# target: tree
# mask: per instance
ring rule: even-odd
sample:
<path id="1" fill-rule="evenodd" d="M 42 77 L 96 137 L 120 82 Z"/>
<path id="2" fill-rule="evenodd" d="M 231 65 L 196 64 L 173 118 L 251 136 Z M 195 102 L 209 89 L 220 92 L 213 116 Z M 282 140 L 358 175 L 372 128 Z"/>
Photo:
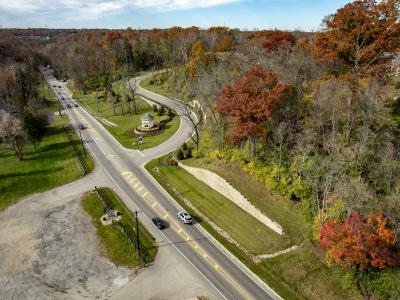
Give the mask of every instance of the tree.
<path id="1" fill-rule="evenodd" d="M 131 94 L 130 98 L 130 102 L 134 103 L 133 104 L 133 110 L 134 114 L 137 114 L 136 96 L 136 91 L 137 93 L 138 86 L 137 82 L 133 79 L 132 80 L 128 80 L 128 87 Z M 130 105 L 129 103 L 128 105 Z"/>
<path id="2" fill-rule="evenodd" d="M 379 59 L 385 51 L 395 51 L 399 46 L 400 33 L 399 14 L 399 8 L 400 4 L 398 0 L 385 0 L 378 2 L 374 0 L 358 0 L 344 6 L 331 16 L 325 19 L 324 23 L 326 30 L 318 34 L 315 45 L 316 54 L 319 58 L 330 59 L 340 58 L 352 65 L 355 69 L 364 68 L 383 61 Z"/>
<path id="3" fill-rule="evenodd" d="M 47 123 L 47 119 L 45 115 L 39 115 L 35 116 L 28 112 L 24 114 L 23 121 L 23 126 L 26 133 L 28 140 L 33 144 L 35 151 L 36 149 L 36 143 L 37 143 L 41 142 L 46 131 Z"/>
<path id="4" fill-rule="evenodd" d="M 21 121 L 15 117 L 3 110 L 0 110 L 0 142 L 8 143 L 14 151 L 19 160 L 24 160 L 24 155 L 25 135 L 23 130 L 23 126 Z"/>
<path id="5" fill-rule="evenodd" d="M 233 40 L 231 36 L 227 35 L 226 35 L 222 37 L 222 38 L 218 44 L 215 50 L 217 52 L 226 52 L 231 50 L 232 48 Z"/>
<path id="6" fill-rule="evenodd" d="M 193 132 L 190 136 L 191 140 L 195 143 L 196 147 L 196 151 L 197 150 L 199 149 L 200 141 L 200 137 L 199 126 L 202 124 L 204 112 L 200 106 L 198 117 L 196 115 L 192 110 L 189 104 L 185 104 L 183 107 L 177 110 L 178 115 L 188 121 L 189 125 L 192 129 L 192 133 Z"/>
<path id="7" fill-rule="evenodd" d="M 395 268 L 397 261 L 395 235 L 394 231 L 388 228 L 387 220 L 384 218 L 382 213 L 375 214 L 371 212 L 366 223 L 359 213 L 354 213 L 347 218 L 344 222 L 340 222 L 333 220 L 328 220 L 321 229 L 320 240 L 320 246 L 325 249 L 328 259 L 346 268 L 354 268 L 363 271 L 370 267 L 378 269 Z"/>
<path id="8" fill-rule="evenodd" d="M 279 83 L 275 74 L 271 72 L 266 72 L 260 65 L 256 65 L 245 73 L 242 78 L 235 81 L 230 85 L 226 85 L 222 90 L 218 99 L 217 106 L 217 110 L 228 118 L 230 130 L 230 136 L 233 142 L 237 144 L 240 143 L 246 139 L 250 139 L 251 143 L 251 152 L 254 157 L 256 150 L 256 139 L 262 135 L 264 131 L 262 127 L 262 123 L 270 119 L 274 110 L 279 102 L 282 101 L 285 95 L 289 90 L 289 86 L 285 84 Z"/>
<path id="9" fill-rule="evenodd" d="M 286 45 L 290 46 L 294 46 L 296 43 L 296 38 L 292 33 L 283 31 L 274 31 L 267 35 L 267 36 L 265 40 L 262 45 L 263 48 L 268 51 L 272 51 L 276 50 L 280 47 Z"/>

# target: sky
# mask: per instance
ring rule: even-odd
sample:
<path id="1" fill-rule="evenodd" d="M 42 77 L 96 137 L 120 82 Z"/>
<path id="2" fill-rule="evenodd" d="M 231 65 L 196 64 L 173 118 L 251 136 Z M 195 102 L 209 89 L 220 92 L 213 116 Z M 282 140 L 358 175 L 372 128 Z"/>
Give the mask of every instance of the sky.
<path id="1" fill-rule="evenodd" d="M 135 28 L 168 28 L 174 26 L 188 27 L 193 25 L 203 28 L 207 28 L 211 26 L 226 26 L 232 28 L 247 29 L 251 30 L 258 29 L 304 30 L 309 31 L 318 30 L 324 16 L 334 13 L 337 9 L 352 1 L 336 0 L 0 0 L 0 26 L 4 28 L 11 27 L 23 28 L 32 27 L 65 28 L 109 28 L 113 29 L 130 27 Z"/>

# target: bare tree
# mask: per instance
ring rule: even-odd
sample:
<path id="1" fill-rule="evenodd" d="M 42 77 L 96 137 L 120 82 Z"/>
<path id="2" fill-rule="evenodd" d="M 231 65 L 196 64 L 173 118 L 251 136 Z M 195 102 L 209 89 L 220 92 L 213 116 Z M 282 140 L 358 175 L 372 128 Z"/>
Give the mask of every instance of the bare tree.
<path id="1" fill-rule="evenodd" d="M 137 114 L 137 108 L 136 99 L 138 87 L 138 85 L 135 78 L 135 80 L 129 80 L 128 83 L 128 88 L 131 94 L 130 97 L 130 99 L 133 104 L 133 110 L 134 114 Z M 128 102 L 129 107 L 130 107 L 130 103 Z"/>
<path id="2" fill-rule="evenodd" d="M 202 123 L 203 119 L 203 111 L 201 107 L 199 109 L 199 117 L 193 112 L 191 107 L 187 102 L 183 108 L 178 110 L 178 112 L 179 116 L 187 120 L 192 129 L 192 133 L 190 137 L 193 142 L 194 142 L 196 146 L 196 150 L 200 149 L 199 148 L 200 141 L 199 128 Z"/>
<path id="3" fill-rule="evenodd" d="M 15 117 L 3 110 L 0 110 L 0 141 L 4 142 L 10 145 L 14 151 L 19 160 L 23 160 L 24 158 L 25 134 L 23 130 L 23 126 L 21 121 Z"/>

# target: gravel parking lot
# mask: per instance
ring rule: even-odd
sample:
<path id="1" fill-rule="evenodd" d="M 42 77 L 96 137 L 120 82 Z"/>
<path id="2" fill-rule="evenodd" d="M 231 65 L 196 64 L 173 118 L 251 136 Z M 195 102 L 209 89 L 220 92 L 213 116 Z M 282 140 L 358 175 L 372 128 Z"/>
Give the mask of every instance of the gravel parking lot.
<path id="1" fill-rule="evenodd" d="M 134 271 L 124 268 L 118 268 L 100 255 L 101 251 L 94 228 L 80 205 L 80 197 L 76 195 L 61 197 L 57 189 L 52 192 L 46 193 L 23 200 L 0 214 L 0 258 L 0 299 L 38 299 L 107 298 L 121 283 L 128 282 Z"/>
<path id="2" fill-rule="evenodd" d="M 0 213 L 0 299 L 132 299 L 132 295 L 137 299 L 186 299 L 201 296 L 207 296 L 202 299 L 214 299 L 219 298 L 218 294 L 202 277 L 199 273 L 188 266 L 188 262 L 171 247 L 161 247 L 154 265 L 141 271 L 116 266 L 101 255 L 102 251 L 95 229 L 81 206 L 81 197 L 95 181 L 97 186 L 112 186 L 104 175 L 96 172 L 76 182 L 60 187 L 48 192 L 35 195 L 22 200 Z"/>

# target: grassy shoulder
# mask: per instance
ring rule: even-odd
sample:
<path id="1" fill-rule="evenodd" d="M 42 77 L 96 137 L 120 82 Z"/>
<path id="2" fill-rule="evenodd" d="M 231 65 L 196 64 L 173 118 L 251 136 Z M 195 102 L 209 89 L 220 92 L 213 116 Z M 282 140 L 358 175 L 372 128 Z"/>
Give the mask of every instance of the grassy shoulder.
<path id="1" fill-rule="evenodd" d="M 141 266 L 142 263 L 136 252 L 131 244 L 122 232 L 116 227 L 111 225 L 103 226 L 100 220 L 101 217 L 104 213 L 104 205 L 96 193 L 93 192 L 86 194 L 82 201 L 82 205 L 84 209 L 90 216 L 98 234 L 102 247 L 102 254 L 111 260 L 114 264 L 119 266 L 136 267 Z M 113 202 L 115 209 L 122 213 L 122 223 L 129 225 L 133 228 L 136 228 L 136 223 L 130 212 L 117 195 L 111 190 L 103 187 L 102 192 Z M 140 240 L 149 252 L 153 261 L 157 252 L 157 248 L 154 247 L 152 238 L 149 232 L 145 229 L 143 225 L 139 223 Z"/>
<path id="2" fill-rule="evenodd" d="M 287 241 L 300 243 L 299 248 L 292 252 L 269 259 L 264 260 L 256 265 L 253 261 L 234 245 L 230 243 L 219 234 L 208 224 L 200 219 L 200 224 L 224 246 L 268 284 L 285 299 L 329 299 L 358 298 L 341 288 L 341 281 L 340 274 L 325 266 L 322 255 L 316 247 L 306 239 L 309 233 L 308 226 L 294 207 L 284 199 L 266 190 L 264 186 L 257 185 L 237 169 L 238 174 L 231 174 L 225 169 L 216 167 L 211 170 L 221 175 L 248 198 L 251 202 L 267 215 L 281 223 L 287 233 L 286 237 L 278 237 L 275 241 L 266 239 L 261 252 L 269 253 L 274 245 L 286 245 Z M 146 165 L 146 169 L 151 173 L 179 204 L 197 217 L 192 210 L 183 203 L 152 169 L 156 167 L 160 170 L 160 174 L 177 190 L 187 198 L 195 206 L 209 217 L 216 222 L 221 218 L 230 218 L 230 223 L 234 224 L 247 213 L 242 210 L 236 210 L 234 214 L 216 199 L 213 191 L 181 168 L 165 165 L 160 157 Z M 223 228 L 230 233 L 234 230 L 242 230 L 248 234 L 240 234 L 241 244 L 252 245 L 254 239 L 262 240 L 266 238 L 265 232 L 260 232 L 252 225 L 237 223 L 242 225 L 235 229 L 228 227 Z M 205 166 L 209 163 L 191 161 L 190 164 L 194 166 Z M 208 207 L 213 208 L 211 214 Z M 246 227 L 250 229 L 248 233 Z"/>
<path id="3" fill-rule="evenodd" d="M 36 151 L 31 144 L 26 145 L 25 154 L 25 159 L 19 162 L 8 145 L 0 144 L 0 210 L 2 210 L 19 199 L 30 194 L 38 192 L 42 192 L 73 181 L 81 177 L 81 172 L 78 160 L 66 136 L 62 127 L 68 124 L 68 120 L 66 116 L 60 117 L 56 116 L 52 125 L 48 127 L 46 135 L 43 141 L 38 145 Z M 94 169 L 94 162 L 88 154 L 86 159 L 90 169 Z M 74 132 L 77 141 L 79 139 Z"/>
<path id="4" fill-rule="evenodd" d="M 102 122 L 103 126 L 125 147 L 131 149 L 144 149 L 154 147 L 169 139 L 178 129 L 180 124 L 180 119 L 176 116 L 169 122 L 165 125 L 165 129 L 159 134 L 154 136 L 145 137 L 143 143 L 139 145 L 137 139 L 131 135 L 132 130 L 141 124 L 141 118 L 144 114 L 148 113 L 153 116 L 155 123 L 160 122 L 168 117 L 165 114 L 160 116 L 156 113 L 150 105 L 139 97 L 136 97 L 136 105 L 137 109 L 136 114 L 133 114 L 133 104 L 132 102 L 130 111 L 125 103 L 125 108 L 122 112 L 123 105 L 119 105 L 116 109 L 116 114 L 114 114 L 112 107 L 107 101 L 106 98 L 102 97 L 97 101 L 94 93 L 84 94 L 74 87 L 73 83 L 69 83 L 68 87 L 73 92 L 73 96 L 93 114 L 110 122 L 115 124 L 115 126 Z M 116 93 L 123 94 L 124 90 L 123 87 L 124 83 L 122 80 L 113 83 L 113 88 Z"/>

